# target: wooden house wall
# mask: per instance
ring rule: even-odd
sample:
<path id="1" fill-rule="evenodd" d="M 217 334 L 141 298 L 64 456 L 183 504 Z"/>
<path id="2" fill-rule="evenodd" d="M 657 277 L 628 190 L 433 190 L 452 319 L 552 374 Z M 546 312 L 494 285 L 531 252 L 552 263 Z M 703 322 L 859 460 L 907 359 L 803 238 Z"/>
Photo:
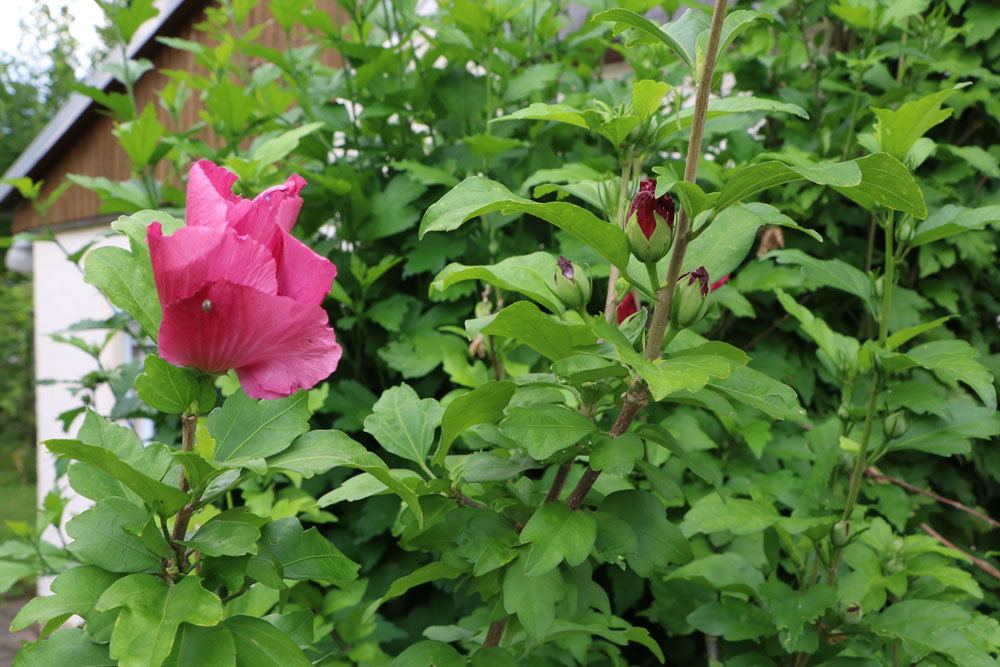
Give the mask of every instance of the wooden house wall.
<path id="1" fill-rule="evenodd" d="M 112 134 L 113 123 L 110 118 L 98 112 L 96 105 L 88 110 L 59 142 L 32 177 L 36 180 L 43 180 L 42 198 L 65 180 L 67 174 L 80 174 L 93 177 L 102 176 L 115 181 L 127 180 L 130 176 L 129 159 Z M 154 63 L 154 69 L 143 75 L 135 85 L 135 96 L 140 111 L 147 103 L 156 102 L 156 95 L 170 80 L 161 70 L 200 70 L 195 64 L 195 55 L 187 51 L 172 49 L 154 42 L 149 52 L 140 54 Z M 98 195 L 74 184 L 61 196 L 49 211 L 47 221 L 52 227 L 74 222 L 100 219 Z M 265 25 L 256 41 L 271 48 L 286 49 L 290 44 L 284 31 L 274 20 L 265 3 L 261 2 L 248 16 L 248 26 Z M 205 17 L 204 9 L 191 11 L 179 26 L 156 36 L 169 36 L 206 43 L 208 38 L 195 28 Z M 13 217 L 14 231 L 22 231 L 40 226 L 42 221 L 30 205 L 22 201 L 16 207 Z M 198 95 L 192 95 L 179 115 L 179 128 L 188 128 L 198 123 L 203 106 Z M 326 49 L 319 58 L 328 66 L 339 66 L 339 54 Z M 333 14 L 340 11 L 333 0 L 317 0 L 317 5 Z M 173 120 L 157 105 L 161 123 L 173 129 Z M 215 138 L 209 133 L 202 137 L 211 144 Z M 163 170 L 157 177 L 168 177 Z"/>

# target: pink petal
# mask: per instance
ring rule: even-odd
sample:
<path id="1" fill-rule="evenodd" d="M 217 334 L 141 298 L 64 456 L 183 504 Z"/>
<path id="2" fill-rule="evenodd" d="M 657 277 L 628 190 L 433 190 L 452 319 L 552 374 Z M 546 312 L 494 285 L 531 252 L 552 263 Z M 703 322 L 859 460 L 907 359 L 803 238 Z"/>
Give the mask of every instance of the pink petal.
<path id="1" fill-rule="evenodd" d="M 268 294 L 276 294 L 278 290 L 277 265 L 270 251 L 249 237 L 237 235 L 233 229 L 225 226 L 186 226 L 179 229 L 171 236 L 163 237 L 160 223 L 153 223 L 148 227 L 147 234 L 154 277 L 161 304 L 168 305 L 197 291 L 206 283 L 224 280 L 251 287 Z"/>
<path id="2" fill-rule="evenodd" d="M 337 273 L 336 266 L 286 231 L 281 231 L 281 252 L 278 263 L 278 294 L 290 297 L 303 303 L 320 304 L 330 290 L 331 284 Z"/>
<path id="3" fill-rule="evenodd" d="M 298 194 L 306 182 L 300 177 L 294 174 L 284 184 L 267 189 L 246 206 L 230 215 L 229 222 L 238 232 L 252 237 L 269 247 L 278 258 L 279 231 L 289 231 L 294 225 L 302 205 L 302 199 Z"/>
<path id="4" fill-rule="evenodd" d="M 188 177 L 186 207 L 186 224 L 190 226 L 212 226 L 225 224 L 231 209 L 238 206 L 243 200 L 231 190 L 238 176 L 207 160 L 199 160 L 191 166 Z"/>
<path id="5" fill-rule="evenodd" d="M 171 363 L 213 372 L 235 369 L 245 392 L 256 398 L 278 398 L 288 396 L 302 388 L 311 388 L 335 370 L 341 356 L 341 348 L 336 342 L 334 331 L 329 325 L 326 311 L 317 305 L 304 304 L 287 297 L 264 293 L 248 286 L 222 281 L 206 285 L 189 297 L 171 304 L 165 308 L 159 335 L 160 355 Z"/>

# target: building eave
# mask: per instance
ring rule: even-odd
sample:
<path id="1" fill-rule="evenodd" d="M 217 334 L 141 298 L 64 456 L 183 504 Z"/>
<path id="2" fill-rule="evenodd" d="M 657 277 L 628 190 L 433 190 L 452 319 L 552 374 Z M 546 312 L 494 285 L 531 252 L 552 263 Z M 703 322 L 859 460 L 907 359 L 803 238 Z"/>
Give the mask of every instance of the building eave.
<path id="1" fill-rule="evenodd" d="M 58 145 L 79 125 L 95 106 L 94 101 L 80 93 L 72 93 L 69 98 L 12 164 L 3 175 L 2 179 L 15 179 L 33 176 Z M 155 39 L 160 33 L 180 20 L 193 8 L 207 4 L 206 0 L 158 0 L 159 15 L 142 25 L 134 36 L 126 52 L 129 59 L 138 58 L 155 45 Z M 111 55 L 97 71 L 89 76 L 84 83 L 105 92 L 114 82 L 114 78 L 106 72 L 105 64 L 120 62 L 120 56 Z M 0 183 L 0 209 L 10 209 L 18 198 L 16 189 L 8 183 Z"/>

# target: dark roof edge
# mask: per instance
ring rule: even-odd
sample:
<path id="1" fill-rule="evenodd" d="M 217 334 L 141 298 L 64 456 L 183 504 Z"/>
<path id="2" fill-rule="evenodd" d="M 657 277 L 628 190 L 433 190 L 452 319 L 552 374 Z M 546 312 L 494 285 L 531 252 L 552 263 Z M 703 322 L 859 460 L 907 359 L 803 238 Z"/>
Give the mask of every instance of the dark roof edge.
<path id="1" fill-rule="evenodd" d="M 18 178 L 29 176 L 37 165 L 47 157 L 60 141 L 86 114 L 95 103 L 90 98 L 80 93 L 72 93 L 69 98 L 5 172 L 3 178 Z M 184 7 L 204 3 L 204 0 L 159 0 L 160 14 L 143 24 L 134 36 L 127 50 L 128 58 L 134 58 L 151 45 L 158 34 Z M 104 91 L 114 82 L 113 76 L 104 71 L 104 63 L 120 62 L 120 55 L 110 55 L 98 70 L 86 78 L 85 84 Z M 10 184 L 0 183 L 0 209 L 9 204 L 8 199 L 15 190 Z"/>

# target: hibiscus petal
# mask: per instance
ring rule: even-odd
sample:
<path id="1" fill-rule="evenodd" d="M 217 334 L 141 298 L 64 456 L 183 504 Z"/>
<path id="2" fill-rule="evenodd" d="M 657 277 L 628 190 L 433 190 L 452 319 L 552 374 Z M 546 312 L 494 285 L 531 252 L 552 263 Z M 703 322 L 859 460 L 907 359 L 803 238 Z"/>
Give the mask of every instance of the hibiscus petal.
<path id="1" fill-rule="evenodd" d="M 281 252 L 278 263 L 278 294 L 290 297 L 303 303 L 320 304 L 330 290 L 331 284 L 337 273 L 336 266 L 326 258 L 318 254 L 309 247 L 287 232 L 281 230 Z"/>
<path id="2" fill-rule="evenodd" d="M 238 218 L 230 214 L 230 223 L 238 232 L 252 237 L 269 247 L 275 253 L 276 259 L 279 255 L 279 231 L 289 231 L 294 225 L 302 205 L 302 199 L 298 194 L 306 182 L 300 177 L 294 174 L 284 184 L 270 188 L 259 195 L 244 208 L 240 209 Z"/>
<path id="3" fill-rule="evenodd" d="M 278 398 L 287 396 L 302 388 L 311 388 L 335 370 L 341 356 L 341 349 L 329 324 L 326 311 L 316 305 L 303 304 L 290 298 L 261 292 L 251 287 L 222 281 L 206 285 L 191 296 L 166 306 L 159 334 L 160 355 L 171 363 L 213 372 L 235 369 L 245 392 L 256 398 Z"/>
<path id="4" fill-rule="evenodd" d="M 252 287 L 264 293 L 273 294 L 278 293 L 277 265 L 270 251 L 249 237 L 237 235 L 233 229 L 225 226 L 184 226 L 170 236 L 163 236 L 160 223 L 153 223 L 148 228 L 147 235 L 154 277 L 161 304 L 168 305 L 199 290 L 205 283 L 226 280 L 236 284 Z"/>
<path id="5" fill-rule="evenodd" d="M 232 192 L 232 188 L 237 178 L 235 174 L 207 160 L 199 160 L 191 166 L 188 177 L 186 207 L 186 223 L 190 226 L 213 226 L 225 224 L 231 209 L 240 205 L 244 200 Z"/>

